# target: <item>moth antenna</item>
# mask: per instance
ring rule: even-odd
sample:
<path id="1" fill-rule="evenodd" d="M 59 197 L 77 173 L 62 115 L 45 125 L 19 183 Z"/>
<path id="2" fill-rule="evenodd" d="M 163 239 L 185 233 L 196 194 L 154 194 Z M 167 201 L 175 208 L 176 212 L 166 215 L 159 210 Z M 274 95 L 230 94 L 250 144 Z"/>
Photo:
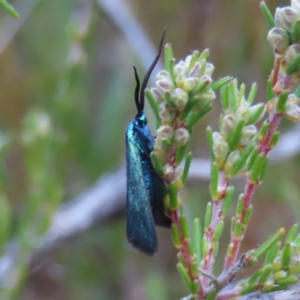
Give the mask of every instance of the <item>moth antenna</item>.
<path id="1" fill-rule="evenodd" d="M 139 101 L 140 82 L 139 79 L 137 71 L 135 67 L 133 65 L 134 73 L 136 82 L 135 95 L 134 93 L 135 101 L 138 112 L 139 114 L 143 109 L 143 107 Z"/>
<path id="2" fill-rule="evenodd" d="M 142 111 L 144 108 L 144 90 L 146 89 L 149 78 L 150 77 L 153 70 L 159 59 L 162 49 L 163 44 L 166 31 L 165 29 L 164 29 L 162 37 L 160 41 L 158 52 L 158 53 L 148 70 L 142 83 L 142 86 L 140 92 L 140 101 L 139 101 Z"/>

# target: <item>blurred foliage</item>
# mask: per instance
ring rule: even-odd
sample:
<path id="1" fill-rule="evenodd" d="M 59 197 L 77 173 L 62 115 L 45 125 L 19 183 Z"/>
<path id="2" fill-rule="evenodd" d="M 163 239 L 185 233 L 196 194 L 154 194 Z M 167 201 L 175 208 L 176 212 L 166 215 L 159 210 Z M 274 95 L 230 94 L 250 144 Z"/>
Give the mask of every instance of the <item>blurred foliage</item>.
<path id="1" fill-rule="evenodd" d="M 53 213 L 61 200 L 69 200 L 85 190 L 101 175 L 124 164 L 124 135 L 128 122 L 136 115 L 133 100 L 134 82 L 132 69 L 136 55 L 98 5 L 94 3 L 89 27 L 84 37 L 76 36 L 77 28 L 76 14 L 80 13 L 80 1 L 65 0 L 39 1 L 0 58 L 0 86 L 1 94 L 0 117 L 0 130 L 12 139 L 0 154 L 2 160 L 0 176 L 1 207 L 5 206 L 4 198 L 9 200 L 13 222 L 8 229 L 10 236 L 24 236 L 24 253 L 30 254 L 36 238 L 43 234 Z M 188 293 L 176 271 L 176 259 L 170 235 L 166 230 L 158 230 L 160 250 L 156 258 L 149 258 L 126 246 L 125 233 L 125 211 L 54 252 L 47 261 L 30 275 L 18 299 L 32 300 L 119 299 L 176 299 Z M 172 1 L 163 0 L 145 1 L 132 0 L 127 1 L 139 21 L 153 39 L 157 41 L 161 34 L 162 28 L 167 27 L 166 41 L 172 43 L 177 59 L 184 57 L 194 49 L 211 48 L 210 59 L 215 65 L 215 78 L 229 74 L 238 77 L 248 85 L 255 81 L 259 84 L 257 99 L 265 98 L 266 92 L 259 83 L 265 82 L 272 63 L 271 49 L 266 42 L 267 26 L 259 9 L 259 1 L 243 0 L 210 1 L 200 0 Z M 252 248 L 271 234 L 273 225 L 288 227 L 293 224 L 299 210 L 299 157 L 292 160 L 271 165 L 264 184 L 255 197 L 254 204 L 260 203 L 262 209 L 254 210 L 253 218 L 242 251 Z M 208 200 L 208 182 L 189 182 L 182 196 L 190 207 L 191 219 L 199 214 L 203 218 L 203 210 Z M 209 157 L 205 139 L 205 128 L 208 123 L 216 128 L 220 108 L 216 100 L 213 110 L 197 126 L 198 136 L 190 143 L 196 157 Z M 35 137 L 28 145 L 23 140 L 26 128 L 32 131 L 34 120 L 39 128 L 49 121 L 51 128 L 48 134 Z M 8 29 L 0 25 L 0 42 L 10 33 Z M 271 10 L 287 2 L 273 0 L 268 3 Z M 82 46 L 82 56 L 74 63 L 74 53 Z M 0 22 L 7 20 L 7 13 L 3 9 L 0 13 Z M 29 226 L 21 226 L 27 217 L 33 231 L 28 231 Z M 15 2 L 15 6 L 22 17 L 22 13 Z M 220 247 L 220 258 L 225 250 Z"/>

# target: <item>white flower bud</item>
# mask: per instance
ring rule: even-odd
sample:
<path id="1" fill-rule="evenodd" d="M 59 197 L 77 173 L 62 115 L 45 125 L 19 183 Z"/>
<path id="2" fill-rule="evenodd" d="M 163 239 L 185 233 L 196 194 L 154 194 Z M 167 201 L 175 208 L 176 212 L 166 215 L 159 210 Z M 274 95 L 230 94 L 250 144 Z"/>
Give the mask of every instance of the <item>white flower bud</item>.
<path id="1" fill-rule="evenodd" d="M 252 140 L 256 137 L 257 131 L 257 129 L 255 125 L 247 125 L 249 126 L 245 126 L 242 131 L 242 135 L 240 141 L 239 140 L 239 145 L 243 146 L 247 146 L 250 143 L 254 141 Z"/>
<path id="2" fill-rule="evenodd" d="M 171 95 L 174 103 L 177 108 L 185 108 L 186 105 L 188 100 L 188 94 L 181 89 L 180 88 L 176 88 L 172 93 Z"/>
<path id="3" fill-rule="evenodd" d="M 299 15 L 300 13 L 300 1 L 298 0 L 291 0 L 291 8 L 298 12 Z"/>
<path id="4" fill-rule="evenodd" d="M 171 122 L 175 117 L 175 110 L 170 107 L 167 102 L 163 101 L 159 106 L 159 115 L 161 120 L 167 122 Z"/>
<path id="5" fill-rule="evenodd" d="M 238 121 L 243 120 L 244 120 L 246 124 L 247 123 L 250 117 L 250 108 L 247 106 L 243 106 L 239 108 L 238 109 L 236 115 L 237 115 L 237 119 Z"/>
<path id="6" fill-rule="evenodd" d="M 174 83 L 170 80 L 166 79 L 162 79 L 157 81 L 156 80 L 156 85 L 161 92 L 165 94 L 166 93 L 171 93 L 174 88 Z"/>
<path id="7" fill-rule="evenodd" d="M 285 30 L 281 28 L 275 27 L 273 27 L 268 33 L 267 39 L 269 43 L 274 50 L 279 53 L 283 53 L 286 48 L 288 47 L 289 43 L 289 38 Z"/>
<path id="8" fill-rule="evenodd" d="M 283 57 L 286 62 L 289 63 L 295 59 L 299 54 L 300 56 L 300 45 L 298 44 L 294 44 L 286 48 L 284 55 L 284 57 Z"/>
<path id="9" fill-rule="evenodd" d="M 297 105 L 299 105 L 300 101 L 300 98 L 298 97 L 294 94 L 290 94 L 288 97 L 287 103 Z"/>
<path id="10" fill-rule="evenodd" d="M 197 77 L 199 76 L 199 72 L 200 70 L 201 64 L 200 62 L 196 62 L 194 66 L 191 70 L 189 74 L 190 77 Z"/>
<path id="11" fill-rule="evenodd" d="M 164 100 L 164 98 L 161 92 L 156 88 L 151 88 L 151 93 L 157 102 L 160 103 Z"/>
<path id="12" fill-rule="evenodd" d="M 161 79 L 166 80 L 164 79 L 170 80 L 170 76 L 169 72 L 166 71 L 166 70 L 163 70 L 159 71 L 156 77 L 159 81 Z"/>
<path id="13" fill-rule="evenodd" d="M 232 171 L 233 166 L 240 158 L 240 152 L 237 150 L 233 151 L 227 156 L 226 162 L 224 166 L 224 169 L 227 174 L 230 174 Z"/>
<path id="14" fill-rule="evenodd" d="M 157 131 L 157 135 L 156 139 L 158 142 L 159 143 L 167 145 L 169 145 L 172 141 L 174 131 L 172 127 L 168 125 L 163 125 L 159 127 Z"/>
<path id="15" fill-rule="evenodd" d="M 184 63 L 185 62 L 181 61 L 174 66 L 174 70 L 175 76 L 182 75 L 180 74 L 185 74 L 186 69 L 185 68 Z"/>
<path id="16" fill-rule="evenodd" d="M 171 164 L 167 163 L 163 166 L 163 176 L 165 179 L 169 179 L 173 176 L 174 170 L 173 166 Z"/>
<path id="17" fill-rule="evenodd" d="M 178 74 L 176 77 L 175 81 L 177 86 L 179 87 L 183 87 L 184 83 L 184 82 L 186 79 L 186 75 L 182 73 L 183 74 Z"/>
<path id="18" fill-rule="evenodd" d="M 286 103 L 285 108 L 285 110 L 284 115 L 290 120 L 294 122 L 299 122 L 300 120 L 300 110 L 299 106 L 294 104 L 288 103 Z"/>
<path id="19" fill-rule="evenodd" d="M 221 129 L 221 135 L 225 137 L 226 138 L 231 134 L 234 127 L 235 121 L 235 120 L 234 116 L 230 115 L 225 115 L 222 120 Z"/>
<path id="20" fill-rule="evenodd" d="M 175 130 L 174 139 L 176 143 L 180 146 L 182 146 L 186 145 L 189 140 L 190 136 L 189 131 L 186 129 L 181 127 Z"/>
<path id="21" fill-rule="evenodd" d="M 217 160 L 218 159 L 225 159 L 228 153 L 229 149 L 227 142 L 226 142 L 220 134 L 221 133 L 215 132 L 213 134 L 213 152 Z"/>
<path id="22" fill-rule="evenodd" d="M 194 89 L 199 86 L 200 82 L 201 81 L 197 78 L 193 77 L 189 77 L 184 80 L 183 85 L 182 87 L 184 91 L 189 92 L 193 90 Z"/>
<path id="23" fill-rule="evenodd" d="M 296 10 L 291 7 L 284 7 L 282 8 L 277 8 L 275 14 L 275 19 L 274 17 L 276 27 L 281 27 L 291 32 L 293 25 L 298 18 L 298 14 Z"/>
<path id="24" fill-rule="evenodd" d="M 206 64 L 205 73 L 204 71 L 205 75 L 212 76 L 212 74 L 215 68 L 213 64 L 209 63 Z"/>

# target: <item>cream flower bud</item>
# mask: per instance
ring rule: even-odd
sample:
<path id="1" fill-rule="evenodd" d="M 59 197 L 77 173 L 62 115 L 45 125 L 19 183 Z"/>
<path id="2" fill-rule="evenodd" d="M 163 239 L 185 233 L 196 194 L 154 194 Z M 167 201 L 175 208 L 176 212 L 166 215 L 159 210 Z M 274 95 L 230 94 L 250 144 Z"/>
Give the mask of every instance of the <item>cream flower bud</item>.
<path id="1" fill-rule="evenodd" d="M 193 77 L 189 77 L 184 80 L 183 85 L 182 87 L 184 91 L 189 92 L 196 88 L 200 83 L 200 80 L 197 78 Z"/>
<path id="2" fill-rule="evenodd" d="M 206 64 L 205 73 L 204 71 L 205 75 L 211 76 L 215 68 L 213 64 L 209 63 Z"/>
<path id="3" fill-rule="evenodd" d="M 187 69 L 189 68 L 192 56 L 193 55 L 188 55 L 185 60 L 184 63 L 185 70 L 189 70 Z"/>
<path id="4" fill-rule="evenodd" d="M 281 27 L 287 30 L 291 31 L 294 23 L 298 18 L 298 14 L 296 10 L 291 7 L 284 7 L 282 8 L 277 8 L 275 14 L 275 19 L 274 17 L 276 27 Z"/>
<path id="5" fill-rule="evenodd" d="M 232 171 L 233 166 L 240 158 L 240 152 L 237 150 L 233 151 L 227 156 L 226 162 L 224 166 L 224 169 L 227 174 L 230 174 Z"/>
<path id="6" fill-rule="evenodd" d="M 175 130 L 174 139 L 176 143 L 180 146 L 182 146 L 186 145 L 189 140 L 190 136 L 189 131 L 186 129 L 181 127 Z"/>
<path id="7" fill-rule="evenodd" d="M 199 104 L 202 106 L 207 104 L 216 98 L 216 96 L 215 92 L 211 89 L 207 90 L 206 92 L 198 94 L 200 95 L 200 99 Z"/>
<path id="8" fill-rule="evenodd" d="M 294 94 L 290 94 L 288 97 L 287 103 L 297 105 L 299 105 L 300 101 L 300 98 L 298 97 Z"/>
<path id="9" fill-rule="evenodd" d="M 184 63 L 185 62 L 181 61 L 174 66 L 174 70 L 175 76 L 177 76 L 181 74 L 185 74 L 186 69 L 185 68 Z"/>
<path id="10" fill-rule="evenodd" d="M 174 85 L 172 81 L 168 79 L 161 79 L 157 81 L 156 80 L 156 85 L 161 92 L 164 93 L 171 93 L 174 88 Z"/>
<path id="11" fill-rule="evenodd" d="M 166 179 L 170 179 L 173 175 L 174 171 L 174 167 L 171 164 L 167 163 L 163 166 L 163 177 Z"/>
<path id="12" fill-rule="evenodd" d="M 288 47 L 289 43 L 289 38 L 285 30 L 281 28 L 275 27 L 273 27 L 268 33 L 267 39 L 269 43 L 274 50 L 279 53 L 283 53 L 286 48 Z"/>
<path id="13" fill-rule="evenodd" d="M 183 74 L 178 74 L 176 77 L 175 81 L 177 86 L 179 87 L 183 87 L 184 83 L 184 82 L 186 79 L 186 75 L 182 73 Z"/>
<path id="14" fill-rule="evenodd" d="M 172 141 L 174 131 L 172 127 L 168 125 L 163 125 L 159 127 L 157 131 L 157 135 L 156 139 L 158 142 L 159 143 L 167 145 L 169 145 Z"/>
<path id="15" fill-rule="evenodd" d="M 227 138 L 229 134 L 231 134 L 232 131 L 234 127 L 235 121 L 235 120 L 234 116 L 230 115 L 225 115 L 222 120 L 221 129 L 221 135 L 226 138 Z"/>
<path id="16" fill-rule="evenodd" d="M 192 69 L 191 70 L 189 74 L 190 77 L 198 77 L 199 75 L 201 64 L 200 62 L 196 62 Z"/>
<path id="17" fill-rule="evenodd" d="M 287 48 L 284 54 L 284 57 L 283 57 L 286 62 L 289 63 L 295 59 L 300 53 L 300 45 L 298 44 L 294 44 L 288 47 Z"/>
<path id="18" fill-rule="evenodd" d="M 163 79 L 163 80 L 168 79 L 170 79 L 170 75 L 169 72 L 166 71 L 166 70 L 163 70 L 159 71 L 156 77 L 158 80 Z"/>
<path id="19" fill-rule="evenodd" d="M 300 110 L 299 106 L 294 104 L 288 103 L 285 106 L 285 110 L 284 115 L 290 120 L 294 122 L 299 122 L 300 120 Z"/>
<path id="20" fill-rule="evenodd" d="M 151 93 L 157 102 L 160 103 L 164 100 L 164 98 L 161 92 L 156 88 L 151 88 Z"/>
<path id="21" fill-rule="evenodd" d="M 172 93 L 171 95 L 174 103 L 177 108 L 185 108 L 186 105 L 188 100 L 188 94 L 186 92 L 179 88 L 176 88 Z"/>
<path id="22" fill-rule="evenodd" d="M 291 8 L 295 10 L 299 13 L 300 13 L 300 1 L 298 0 L 291 0 Z"/>
<path id="23" fill-rule="evenodd" d="M 228 153 L 229 149 L 227 142 L 224 139 L 218 132 L 214 132 L 213 135 L 213 152 L 216 158 L 217 159 L 222 158 L 220 159 L 225 159 Z"/>
<path id="24" fill-rule="evenodd" d="M 171 122 L 175 117 L 175 110 L 170 107 L 167 102 L 163 101 L 159 106 L 159 115 L 162 121 L 169 122 Z"/>
<path id="25" fill-rule="evenodd" d="M 238 121 L 243 120 L 244 120 L 246 124 L 247 123 L 250 117 L 250 108 L 247 106 L 243 106 L 239 108 L 238 109 L 236 114 L 237 118 Z"/>
<path id="26" fill-rule="evenodd" d="M 248 124 L 254 124 L 260 121 L 263 117 L 266 111 L 266 107 L 265 104 L 261 103 L 259 103 L 250 107 L 250 118 Z"/>
<path id="27" fill-rule="evenodd" d="M 253 140 L 256 136 L 257 132 L 257 129 L 255 125 L 247 125 L 249 126 L 245 126 L 242 131 L 242 135 L 240 141 L 239 140 L 239 145 L 246 146 L 250 143 L 254 141 Z"/>

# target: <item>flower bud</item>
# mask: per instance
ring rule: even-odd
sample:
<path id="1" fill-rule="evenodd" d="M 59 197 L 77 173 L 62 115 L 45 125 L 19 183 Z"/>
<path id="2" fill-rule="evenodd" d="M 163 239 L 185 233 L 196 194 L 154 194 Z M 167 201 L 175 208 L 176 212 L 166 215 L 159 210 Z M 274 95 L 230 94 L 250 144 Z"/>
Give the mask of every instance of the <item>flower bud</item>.
<path id="1" fill-rule="evenodd" d="M 166 122 L 168 123 L 172 121 L 175 117 L 175 110 L 170 107 L 166 101 L 163 101 L 159 106 L 159 115 L 161 120 Z"/>
<path id="2" fill-rule="evenodd" d="M 176 88 L 172 93 L 171 95 L 174 103 L 177 108 L 185 108 L 186 105 L 188 100 L 188 94 L 181 89 L 180 88 Z"/>
<path id="3" fill-rule="evenodd" d="M 231 133 L 234 127 L 235 122 L 235 118 L 231 115 L 225 115 L 222 120 L 221 129 L 221 135 L 225 138 L 227 138 Z"/>
<path id="4" fill-rule="evenodd" d="M 167 79 L 161 79 L 157 81 L 156 80 L 156 85 L 161 92 L 164 93 L 171 93 L 174 88 L 174 84 L 171 80 Z"/>
<path id="5" fill-rule="evenodd" d="M 173 176 L 174 170 L 173 166 L 171 164 L 167 163 L 163 166 L 163 176 L 165 179 L 169 179 Z"/>
<path id="6" fill-rule="evenodd" d="M 247 125 L 249 126 L 245 126 L 242 131 L 242 135 L 240 141 L 239 140 L 239 145 L 243 146 L 247 146 L 248 144 L 252 142 L 255 137 L 257 133 L 257 129 L 255 125 Z"/>
<path id="7" fill-rule="evenodd" d="M 293 25 L 298 18 L 298 14 L 296 10 L 291 7 L 284 7 L 282 8 L 277 8 L 275 14 L 275 19 L 274 17 L 276 27 L 281 27 L 291 32 Z"/>
<path id="8" fill-rule="evenodd" d="M 299 13 L 300 13 L 300 1 L 298 0 L 291 0 L 291 8 L 295 10 Z"/>
<path id="9" fill-rule="evenodd" d="M 295 59 L 299 54 L 300 56 L 300 45 L 298 44 L 294 44 L 286 48 L 283 59 L 288 63 L 289 63 Z"/>
<path id="10" fill-rule="evenodd" d="M 185 60 L 184 63 L 185 70 L 188 70 L 189 68 L 192 57 L 192 55 L 188 55 Z"/>
<path id="11" fill-rule="evenodd" d="M 289 38 L 285 30 L 281 28 L 275 27 L 273 27 L 268 33 L 267 39 L 272 48 L 278 53 L 283 53 L 286 48 L 288 47 L 289 43 Z"/>
<path id="12" fill-rule="evenodd" d="M 240 152 L 237 150 L 233 151 L 227 156 L 226 162 L 224 166 L 224 169 L 227 174 L 230 174 L 232 171 L 233 166 L 240 158 Z"/>
<path id="13" fill-rule="evenodd" d="M 166 80 L 170 79 L 170 75 L 168 71 L 164 70 L 160 70 L 162 71 L 159 71 L 156 77 L 158 80 L 162 80 L 161 79 L 163 80 L 168 79 Z"/>
<path id="14" fill-rule="evenodd" d="M 294 94 L 290 94 L 288 97 L 287 103 L 293 104 L 295 105 L 299 105 L 300 101 L 300 98 L 298 97 Z"/>
<path id="15" fill-rule="evenodd" d="M 181 127 L 175 130 L 174 139 L 176 143 L 180 146 L 182 146 L 186 145 L 189 140 L 190 136 L 189 131 L 186 129 Z"/>
<path id="16" fill-rule="evenodd" d="M 286 103 L 285 108 L 284 115 L 290 120 L 294 122 L 299 122 L 300 120 L 300 110 L 299 106 L 294 104 L 288 103 Z"/>
<path id="17" fill-rule="evenodd" d="M 180 75 L 185 74 L 186 69 L 185 68 L 184 63 L 185 62 L 181 61 L 174 66 L 174 70 L 175 76 L 176 76 Z"/>
<path id="18" fill-rule="evenodd" d="M 247 123 L 250 117 L 250 108 L 247 106 L 241 106 L 243 107 L 239 107 L 236 114 L 237 118 L 238 121 L 243 120 L 244 120 L 246 124 Z"/>
<path id="19" fill-rule="evenodd" d="M 184 80 L 183 85 L 182 87 L 184 91 L 189 92 L 193 90 L 198 86 L 199 86 L 200 82 L 200 80 L 198 78 L 194 77 L 189 77 Z"/>
<path id="20" fill-rule="evenodd" d="M 211 76 L 215 68 L 213 64 L 209 63 L 206 64 L 205 73 L 204 71 L 205 75 Z"/>
<path id="21" fill-rule="evenodd" d="M 272 268 L 273 266 L 273 271 L 276 271 L 281 270 L 282 266 L 281 260 L 278 258 L 277 258 L 273 261 Z"/>
<path id="22" fill-rule="evenodd" d="M 184 84 L 184 82 L 186 79 L 186 75 L 184 74 L 178 74 L 175 79 L 176 84 L 177 86 L 182 88 Z"/>
<path id="23" fill-rule="evenodd" d="M 158 142 L 159 143 L 166 145 L 170 145 L 172 141 L 174 131 L 172 127 L 168 125 L 163 125 L 159 127 L 157 131 L 157 135 L 156 139 Z"/>
<path id="24" fill-rule="evenodd" d="M 220 159 L 225 159 L 228 153 L 229 149 L 227 142 L 224 139 L 218 132 L 214 132 L 213 135 L 213 152 L 216 158 L 217 159 L 222 158 Z"/>
<path id="25" fill-rule="evenodd" d="M 164 98 L 161 92 L 156 88 L 151 88 L 151 93 L 157 102 L 160 103 L 164 100 Z"/>
<path id="26" fill-rule="evenodd" d="M 275 281 L 279 279 L 285 278 L 287 274 L 287 272 L 283 270 L 280 270 L 278 271 L 274 273 L 273 272 L 273 277 Z"/>
<path id="27" fill-rule="evenodd" d="M 249 124 L 254 124 L 260 121 L 263 117 L 266 111 L 266 107 L 263 103 L 259 103 L 250 107 L 250 117 L 248 123 Z"/>
<path id="28" fill-rule="evenodd" d="M 200 62 L 196 62 L 192 69 L 191 70 L 189 74 L 190 77 L 197 77 L 199 76 L 199 72 L 200 70 L 201 64 Z"/>
<path id="29" fill-rule="evenodd" d="M 209 103 L 216 98 L 216 96 L 215 92 L 211 89 L 209 89 L 209 90 L 203 93 L 200 93 L 199 96 L 200 102 L 199 100 L 199 105 L 202 107 L 207 104 Z"/>

